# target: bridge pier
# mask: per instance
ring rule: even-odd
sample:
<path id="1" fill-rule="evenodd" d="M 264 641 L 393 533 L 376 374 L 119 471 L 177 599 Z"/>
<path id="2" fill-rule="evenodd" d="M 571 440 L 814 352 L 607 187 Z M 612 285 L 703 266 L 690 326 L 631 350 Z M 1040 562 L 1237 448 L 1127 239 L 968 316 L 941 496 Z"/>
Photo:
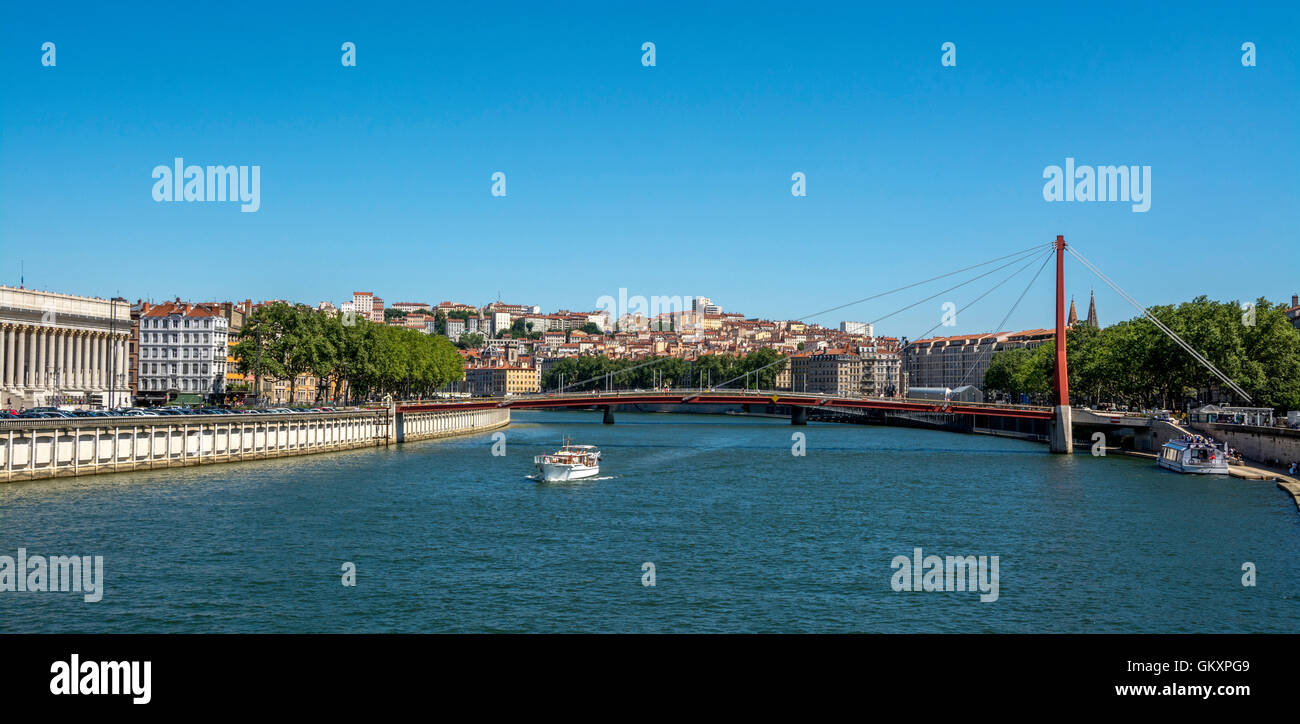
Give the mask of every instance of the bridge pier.
<path id="1" fill-rule="evenodd" d="M 1055 410 L 1055 418 L 1050 427 L 1050 453 L 1073 454 L 1073 446 L 1072 412 L 1068 405 L 1056 405 Z"/>
<path id="2" fill-rule="evenodd" d="M 1066 250 L 1066 243 L 1062 235 L 1058 235 L 1054 244 L 1056 259 L 1055 357 L 1054 384 L 1056 402 L 1054 419 L 1050 433 L 1050 453 L 1073 454 L 1073 441 L 1072 418 L 1070 405 L 1067 342 L 1068 323 L 1065 306 L 1064 273 L 1064 254 Z"/>
<path id="3" fill-rule="evenodd" d="M 803 426 L 807 425 L 807 408 L 800 406 L 793 406 L 791 413 L 791 424 L 797 426 Z"/>
<path id="4" fill-rule="evenodd" d="M 603 414 L 602 424 L 613 425 L 615 421 L 612 410 L 612 406 L 602 406 Z"/>

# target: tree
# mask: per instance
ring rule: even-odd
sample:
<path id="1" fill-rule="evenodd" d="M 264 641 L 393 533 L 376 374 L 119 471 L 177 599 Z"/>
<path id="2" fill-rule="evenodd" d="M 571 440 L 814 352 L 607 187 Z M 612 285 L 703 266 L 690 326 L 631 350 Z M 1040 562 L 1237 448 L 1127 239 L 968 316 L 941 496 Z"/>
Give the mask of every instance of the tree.
<path id="1" fill-rule="evenodd" d="M 345 326 L 337 316 L 323 314 L 307 307 L 279 303 L 261 307 L 248 317 L 235 348 L 241 371 L 260 369 L 262 374 L 289 381 L 291 399 L 295 392 L 297 376 L 309 373 L 317 377 L 318 398 L 329 396 L 342 399 L 345 386 L 348 397 L 389 394 L 397 397 L 432 394 L 450 382 L 464 379 L 463 360 L 447 338 L 415 330 L 372 323 L 358 318 L 354 325 Z"/>
<path id="2" fill-rule="evenodd" d="M 478 349 L 483 347 L 485 343 L 485 339 L 483 335 L 478 333 L 463 333 L 460 337 L 455 346 L 464 349 Z"/>
<path id="3" fill-rule="evenodd" d="M 1206 400 L 1237 397 L 1225 384 L 1143 315 L 1097 331 L 1080 324 L 1067 331 L 1067 352 L 1072 400 L 1109 403 L 1138 407 L 1177 408 L 1191 398 Z M 1280 410 L 1300 408 L 1300 335 L 1285 316 L 1284 307 L 1261 298 L 1254 302 L 1253 314 L 1244 315 L 1239 302 L 1216 302 L 1201 296 L 1185 303 L 1152 307 L 1148 311 L 1248 393 L 1255 404 Z M 1026 350 L 1005 350 L 995 354 L 985 378 L 986 389 L 1015 393 L 1044 394 L 1049 391 L 1055 363 L 1053 344 L 1041 344 L 1026 356 Z"/>

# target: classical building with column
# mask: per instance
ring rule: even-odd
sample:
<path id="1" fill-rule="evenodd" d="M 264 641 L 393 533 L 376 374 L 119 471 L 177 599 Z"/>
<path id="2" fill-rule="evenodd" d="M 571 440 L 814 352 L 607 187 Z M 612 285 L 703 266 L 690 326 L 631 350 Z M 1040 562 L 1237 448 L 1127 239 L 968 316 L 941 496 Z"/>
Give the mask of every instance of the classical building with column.
<path id="1" fill-rule="evenodd" d="M 89 408 L 113 407 L 131 404 L 127 347 L 130 331 L 130 305 L 123 300 L 112 300 L 0 286 L 0 409 L 14 409 L 61 405 Z"/>

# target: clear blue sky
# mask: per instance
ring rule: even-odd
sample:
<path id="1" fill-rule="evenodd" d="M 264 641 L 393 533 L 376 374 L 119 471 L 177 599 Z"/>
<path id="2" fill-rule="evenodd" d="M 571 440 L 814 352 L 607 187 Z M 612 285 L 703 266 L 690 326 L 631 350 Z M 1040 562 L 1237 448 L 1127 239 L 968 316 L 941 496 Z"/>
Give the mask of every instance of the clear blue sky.
<path id="1" fill-rule="evenodd" d="M 344 300 L 354 290 L 371 290 L 389 301 L 505 301 L 590 310 L 604 294 L 708 295 L 729 311 L 788 319 L 1051 239 L 1058 232 L 1148 305 L 1205 295 L 1220 299 L 1287 298 L 1300 290 L 1300 14 L 1296 3 L 1026 5 L 994 11 L 973 3 L 903 8 L 895 4 L 687 3 L 443 4 L 220 2 L 155 5 L 6 3 L 0 26 L 0 281 L 15 285 L 24 259 L 28 286 L 74 293 L 134 298 Z M 153 202 L 151 171 L 179 155 L 196 164 L 260 164 L 261 211 L 241 214 L 235 204 Z M 1151 211 L 1133 214 L 1128 204 L 1046 203 L 1042 169 L 1069 156 L 1080 164 L 1152 166 Z M 958 320 L 961 333 L 994 327 L 1023 287 L 1015 279 Z M 1045 272 L 1007 327 L 1050 326 L 1050 274 Z M 886 334 L 915 336 L 938 321 L 940 298 L 881 324 Z M 917 290 L 818 319 L 871 319 L 927 294 Z M 1103 323 L 1133 315 L 1112 292 L 1097 289 Z M 1084 309 L 1092 281 L 1073 263 L 1069 288 Z M 506 172 L 508 197 L 492 198 L 490 175 Z M 357 44 L 357 68 L 341 66 L 342 42 Z M 41 67 L 41 44 L 56 42 L 57 67 Z M 957 44 L 957 67 L 940 67 L 941 45 Z M 1241 66 L 1241 44 L 1257 44 L 1257 67 Z M 644 41 L 657 44 L 657 67 L 640 65 Z M 807 174 L 807 197 L 789 193 L 795 170 Z M 990 277 L 949 296 L 960 307 Z"/>

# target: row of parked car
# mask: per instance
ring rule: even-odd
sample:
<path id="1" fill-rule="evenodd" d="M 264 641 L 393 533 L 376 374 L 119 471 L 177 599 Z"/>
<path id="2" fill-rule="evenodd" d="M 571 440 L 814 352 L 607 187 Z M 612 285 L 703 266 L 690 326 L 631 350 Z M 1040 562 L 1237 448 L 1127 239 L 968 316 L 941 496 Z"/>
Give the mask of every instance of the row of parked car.
<path id="1" fill-rule="evenodd" d="M 0 419 L 58 419 L 92 417 L 144 417 L 247 414 L 254 415 L 320 412 L 335 412 L 344 408 L 331 407 L 299 408 L 263 408 L 233 409 L 217 407 L 186 408 L 180 407 L 140 408 L 122 408 L 111 410 L 63 410 L 53 407 L 37 407 L 19 412 L 15 410 L 0 410 Z"/>

